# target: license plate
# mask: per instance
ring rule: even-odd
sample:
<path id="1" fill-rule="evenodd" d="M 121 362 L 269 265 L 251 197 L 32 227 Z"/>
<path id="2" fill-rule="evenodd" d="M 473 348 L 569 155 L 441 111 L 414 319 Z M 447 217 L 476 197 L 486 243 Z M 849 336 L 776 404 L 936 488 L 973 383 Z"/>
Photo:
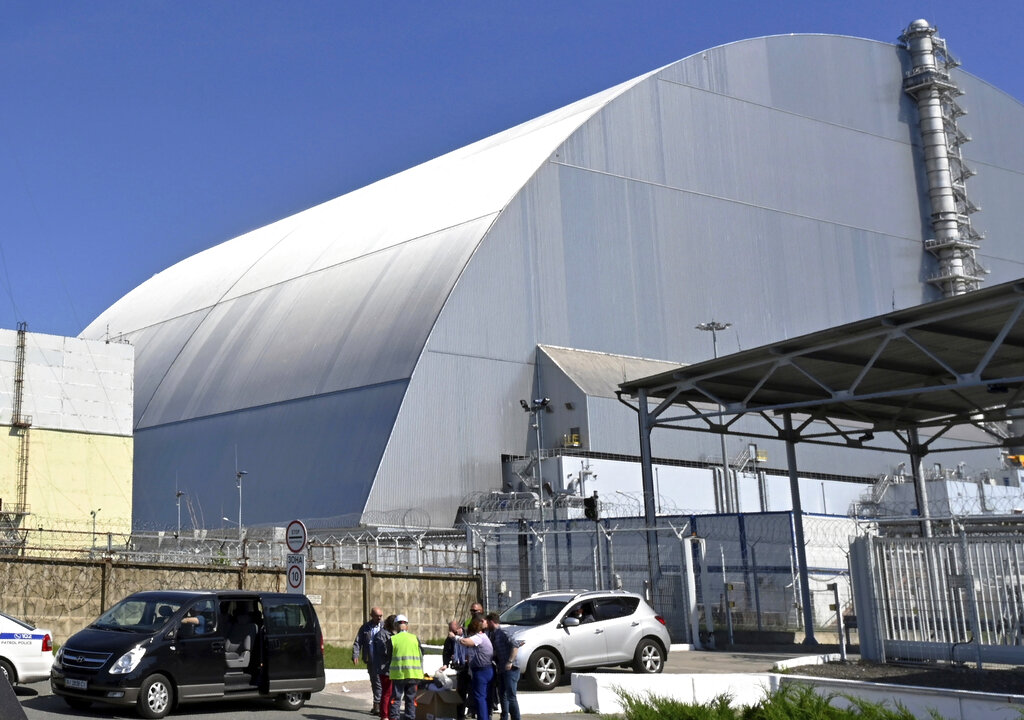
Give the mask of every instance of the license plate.
<path id="1" fill-rule="evenodd" d="M 65 678 L 65 684 L 67 688 L 83 690 L 87 689 L 87 681 L 83 680 L 70 678 Z"/>

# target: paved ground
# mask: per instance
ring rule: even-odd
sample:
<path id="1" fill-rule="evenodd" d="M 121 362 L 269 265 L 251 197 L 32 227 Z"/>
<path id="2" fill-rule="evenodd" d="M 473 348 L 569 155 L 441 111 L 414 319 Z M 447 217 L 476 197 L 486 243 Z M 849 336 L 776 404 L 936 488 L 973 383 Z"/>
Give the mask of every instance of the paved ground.
<path id="1" fill-rule="evenodd" d="M 728 651 L 675 651 L 670 653 L 664 672 L 670 674 L 727 673 L 758 673 L 770 671 L 775 662 L 807 655 L 836 652 L 837 648 L 825 646 L 811 649 L 798 646 L 786 646 L 781 648 L 735 648 Z M 568 676 L 557 689 L 549 692 L 520 691 L 518 695 L 523 720 L 580 720 L 580 711 L 575 705 Z M 369 681 L 360 679 L 330 684 L 325 691 L 340 697 L 339 702 L 356 711 L 368 710 L 371 704 Z M 613 675 L 617 674 L 632 675 L 632 671 L 625 669 L 604 669 L 597 672 Z"/>
<path id="2" fill-rule="evenodd" d="M 321 693 L 316 694 L 300 712 L 294 714 L 276 710 L 266 702 L 212 703 L 184 706 L 171 716 L 174 720 L 225 720 L 242 716 L 271 720 L 369 720 L 368 710 L 371 704 L 369 684 L 364 673 L 356 673 L 356 679 L 333 682 Z M 796 645 L 780 648 L 732 649 L 728 651 L 682 651 L 670 653 L 664 672 L 671 674 L 739 672 L 768 672 L 775 662 L 804 655 L 834 651 L 834 648 L 803 648 Z M 17 688 L 18 699 L 30 720 L 63 720 L 70 717 L 93 718 L 128 718 L 137 717 L 129 710 L 98 706 L 86 712 L 71 711 L 60 698 L 50 695 L 48 681 Z M 580 720 L 581 714 L 574 704 L 571 687 L 567 678 L 560 686 L 549 693 L 522 691 L 519 695 L 524 720 Z M 600 673 L 632 675 L 629 670 L 611 669 Z"/>

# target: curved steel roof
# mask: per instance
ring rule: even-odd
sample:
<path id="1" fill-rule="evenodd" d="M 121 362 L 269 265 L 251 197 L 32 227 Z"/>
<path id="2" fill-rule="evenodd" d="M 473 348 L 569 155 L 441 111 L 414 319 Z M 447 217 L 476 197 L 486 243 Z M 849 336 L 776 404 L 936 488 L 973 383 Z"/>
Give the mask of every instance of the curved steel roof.
<path id="1" fill-rule="evenodd" d="M 135 512 L 141 524 L 172 520 L 163 490 L 177 482 L 203 496 L 206 506 L 235 508 L 234 455 L 247 470 L 246 515 L 251 523 L 338 516 L 364 521 L 379 514 L 416 524 L 448 524 L 463 495 L 500 486 L 500 456 L 525 453 L 533 437 L 517 400 L 543 388 L 534 360 L 538 344 L 692 363 L 708 356 L 708 343 L 675 331 L 715 315 L 733 321 L 747 345 L 762 345 L 936 297 L 922 280 L 924 227 L 912 102 L 903 94 L 901 52 L 890 44 L 831 36 L 778 36 L 734 43 L 704 52 L 198 254 L 158 274 L 122 298 L 82 332 L 89 338 L 121 333 L 136 346 Z M 1024 182 L 1024 107 L 969 76 L 962 74 L 970 120 L 983 128 L 967 151 L 980 174 L 970 180 L 989 237 L 981 251 L 995 281 L 1020 276 L 1024 261 L 1015 237 Z M 608 434 L 611 452 L 629 452 L 635 434 Z M 552 447 L 566 430 L 551 423 L 542 431 L 544 447 Z M 698 440 L 672 452 L 706 455 Z"/>

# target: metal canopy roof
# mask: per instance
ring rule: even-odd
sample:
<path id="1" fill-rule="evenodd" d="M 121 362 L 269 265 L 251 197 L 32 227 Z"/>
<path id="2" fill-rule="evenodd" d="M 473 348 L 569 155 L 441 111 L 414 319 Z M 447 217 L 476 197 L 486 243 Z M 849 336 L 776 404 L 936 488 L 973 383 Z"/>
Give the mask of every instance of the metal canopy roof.
<path id="1" fill-rule="evenodd" d="M 730 425 L 746 413 L 760 413 L 776 430 L 769 437 L 781 437 L 784 431 L 772 416 L 788 412 L 808 416 L 797 430 L 800 441 L 884 449 L 870 443 L 876 431 L 899 431 L 932 427 L 930 443 L 958 425 L 973 425 L 988 434 L 986 445 L 1010 445 L 989 423 L 1006 419 L 1010 410 L 1024 407 L 1024 280 L 1017 280 L 955 297 L 898 311 L 620 384 L 619 400 L 625 395 L 663 401 L 647 413 L 652 427 L 672 427 L 728 434 Z M 826 430 L 812 430 L 809 425 L 816 420 L 825 422 Z M 723 406 L 719 409 L 707 409 L 708 402 Z M 757 435 L 745 429 L 743 435 Z"/>

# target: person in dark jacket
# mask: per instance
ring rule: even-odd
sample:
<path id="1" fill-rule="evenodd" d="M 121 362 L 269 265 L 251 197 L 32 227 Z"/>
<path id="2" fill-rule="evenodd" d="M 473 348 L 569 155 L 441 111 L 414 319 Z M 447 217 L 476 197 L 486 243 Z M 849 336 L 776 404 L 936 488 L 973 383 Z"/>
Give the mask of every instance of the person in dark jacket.
<path id="1" fill-rule="evenodd" d="M 397 616 L 393 614 L 385 618 L 381 628 L 373 638 L 372 643 L 372 652 L 373 662 L 380 681 L 381 695 L 379 706 L 379 720 L 389 720 L 392 692 L 392 684 L 390 678 L 390 666 L 392 654 L 391 636 L 396 632 L 395 621 Z"/>
<path id="2" fill-rule="evenodd" d="M 464 720 L 466 711 L 466 698 L 469 688 L 470 682 L 468 664 L 466 660 L 466 649 L 458 642 L 464 635 L 463 626 L 453 620 L 448 624 L 448 634 L 442 649 L 442 670 L 450 668 L 456 671 L 455 688 L 460 698 L 456 715 L 457 720 Z"/>
<path id="3" fill-rule="evenodd" d="M 381 630 L 383 614 L 382 607 L 372 607 L 370 613 L 370 618 L 359 628 L 353 644 L 352 659 L 353 663 L 360 661 L 366 665 L 372 690 L 373 704 L 370 714 L 376 714 L 380 711 L 381 693 L 380 680 L 372 661 L 372 638 Z"/>
<path id="4" fill-rule="evenodd" d="M 486 616 L 489 636 L 494 650 L 493 659 L 495 670 L 494 683 L 500 706 L 500 720 L 520 720 L 520 711 L 517 696 L 517 687 L 520 677 L 520 671 L 517 660 L 517 656 L 520 643 L 512 639 L 501 626 L 499 615 L 492 612 Z"/>

